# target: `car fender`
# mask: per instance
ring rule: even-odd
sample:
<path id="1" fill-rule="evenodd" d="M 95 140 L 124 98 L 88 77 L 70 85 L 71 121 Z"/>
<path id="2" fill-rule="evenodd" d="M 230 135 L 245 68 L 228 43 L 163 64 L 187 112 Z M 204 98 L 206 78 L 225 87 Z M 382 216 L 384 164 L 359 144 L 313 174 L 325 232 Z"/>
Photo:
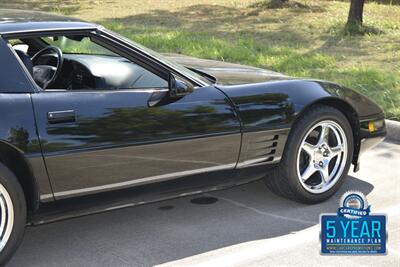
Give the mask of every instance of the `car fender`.
<path id="1" fill-rule="evenodd" d="M 360 119 L 369 117 L 383 113 L 382 109 L 376 104 L 364 96 L 355 91 L 333 83 L 324 81 L 287 79 L 283 80 L 271 81 L 264 83 L 224 86 L 216 86 L 230 98 L 241 120 L 243 136 L 241 153 L 238 166 L 245 166 L 262 163 L 275 163 L 280 161 L 291 126 L 302 113 L 317 103 L 327 104 L 339 109 L 348 117 L 355 136 L 355 157 L 352 162 L 357 162 L 360 139 L 358 136 Z M 265 147 L 269 149 L 261 149 Z"/>

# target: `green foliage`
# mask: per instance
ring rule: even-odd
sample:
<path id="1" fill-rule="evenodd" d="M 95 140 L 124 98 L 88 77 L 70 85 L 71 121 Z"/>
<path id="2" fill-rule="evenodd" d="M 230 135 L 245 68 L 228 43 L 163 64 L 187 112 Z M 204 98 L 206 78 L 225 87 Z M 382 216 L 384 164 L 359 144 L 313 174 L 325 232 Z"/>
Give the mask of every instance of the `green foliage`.
<path id="1" fill-rule="evenodd" d="M 115 55 L 114 53 L 93 42 L 88 37 L 84 37 L 83 39 L 79 41 L 68 38 L 64 36 L 58 36 L 57 39 L 50 37 L 44 37 L 43 40 L 47 43 L 51 45 L 59 47 L 63 53 L 80 54 L 87 54 L 108 55 Z"/>
<path id="2" fill-rule="evenodd" d="M 160 52 L 171 53 L 179 53 L 197 57 L 247 64 L 277 71 L 293 76 L 314 78 L 333 81 L 356 90 L 368 96 L 382 106 L 385 110 L 388 118 L 400 120 L 400 74 L 392 73 L 374 68 L 362 67 L 338 67 L 336 57 L 321 52 L 303 53 L 293 47 L 261 43 L 248 36 L 242 36 L 235 40 L 220 38 L 205 32 L 168 31 L 161 29 L 154 28 L 147 30 L 141 27 L 135 28 L 128 28 L 121 24 L 115 23 L 105 24 L 105 26 L 122 34 L 135 41 Z"/>
<path id="3" fill-rule="evenodd" d="M 262 0 L 262 1 L 252 4 L 251 7 L 259 8 L 264 9 L 274 9 L 291 8 L 295 8 L 310 9 L 310 6 L 307 5 L 293 0 L 286 0 L 288 1 L 280 0 Z"/>
<path id="4" fill-rule="evenodd" d="M 352 36 L 353 35 L 367 35 L 377 34 L 381 34 L 385 33 L 377 28 L 367 26 L 355 23 L 351 23 L 353 24 L 346 24 L 343 29 L 343 34 Z"/>
<path id="5" fill-rule="evenodd" d="M 290 0 L 282 5 L 280 0 L 217 0 L 199 1 L 187 0 L 171 1 L 155 0 L 150 3 L 127 0 L 110 1 L 88 0 L 49 0 L 45 1 L 35 0 L 28 1 L 20 0 L 10 1 L 0 0 L 2 7 L 33 9 L 49 11 L 97 22 L 159 52 L 188 54 L 192 56 L 241 63 L 274 70 L 295 76 L 330 80 L 354 89 L 370 97 L 385 109 L 388 118 L 400 120 L 400 2 L 396 0 L 374 0 L 365 2 L 363 27 L 345 28 L 349 8 L 349 1 L 321 0 Z"/>

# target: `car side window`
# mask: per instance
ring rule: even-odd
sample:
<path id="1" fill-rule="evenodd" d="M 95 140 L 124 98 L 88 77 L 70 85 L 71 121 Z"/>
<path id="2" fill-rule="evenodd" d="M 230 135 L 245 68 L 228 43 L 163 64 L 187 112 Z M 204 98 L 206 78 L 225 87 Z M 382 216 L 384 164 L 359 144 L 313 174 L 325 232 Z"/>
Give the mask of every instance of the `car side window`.
<path id="1" fill-rule="evenodd" d="M 24 39 L 19 42 L 14 41 L 14 49 L 38 86 L 45 90 L 54 89 L 79 90 L 111 90 L 132 89 L 155 88 L 168 88 L 168 83 L 166 80 L 138 64 L 109 50 L 93 41 L 89 36 L 79 35 L 58 35 L 56 36 L 50 36 L 36 37 L 33 39 Z M 29 54 L 27 47 L 31 48 L 32 44 L 41 47 L 34 49 L 38 52 L 33 55 Z M 13 43 L 11 39 L 8 43 Z"/>

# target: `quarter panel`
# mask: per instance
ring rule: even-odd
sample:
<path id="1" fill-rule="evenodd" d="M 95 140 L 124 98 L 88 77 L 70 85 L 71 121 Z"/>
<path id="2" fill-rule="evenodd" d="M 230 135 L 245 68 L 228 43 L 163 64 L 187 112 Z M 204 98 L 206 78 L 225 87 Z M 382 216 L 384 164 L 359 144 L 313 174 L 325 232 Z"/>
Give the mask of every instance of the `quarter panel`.
<path id="1" fill-rule="evenodd" d="M 11 145 L 24 155 L 32 171 L 37 185 L 39 189 L 39 195 L 42 200 L 52 200 L 53 196 L 42 155 L 40 145 L 35 126 L 35 120 L 32 107 L 31 95 L 18 93 L 14 94 L 8 93 L 9 94 L 0 93 L 0 112 L 1 116 L 0 131 L 0 137 L 1 141 Z"/>

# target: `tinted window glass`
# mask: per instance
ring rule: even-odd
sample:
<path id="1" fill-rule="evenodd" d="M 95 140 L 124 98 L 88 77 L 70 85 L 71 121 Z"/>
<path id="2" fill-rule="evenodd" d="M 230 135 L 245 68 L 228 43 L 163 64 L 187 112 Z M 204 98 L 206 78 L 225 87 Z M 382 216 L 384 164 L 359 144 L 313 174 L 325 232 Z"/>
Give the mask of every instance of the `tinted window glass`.
<path id="1" fill-rule="evenodd" d="M 155 88 L 168 88 L 168 82 L 162 78 L 138 64 L 118 55 L 93 41 L 90 37 L 83 35 L 58 35 L 56 36 L 44 36 L 39 38 L 29 39 L 24 38 L 23 41 L 32 45 L 43 44 L 39 47 L 35 47 L 34 51 L 38 51 L 50 46 L 57 47 L 62 51 L 63 62 L 62 67 L 58 68 L 59 56 L 54 49 L 44 52 L 39 56 L 31 56 L 34 54 L 20 53 L 17 56 L 23 57 L 25 61 L 32 61 L 30 71 L 34 81 L 44 89 L 91 90 L 109 90 Z M 17 39 L 8 41 L 19 46 L 24 44 L 13 42 Z M 55 79 L 51 78 L 60 68 L 59 73 Z M 15 45 L 15 50 L 20 49 Z"/>
<path id="2" fill-rule="evenodd" d="M 63 53 L 72 54 L 82 54 L 103 55 L 108 55 L 116 56 L 118 55 L 91 41 L 89 37 L 73 36 L 68 37 L 64 36 L 56 36 L 54 37 L 44 37 L 41 39 L 50 45 L 59 47 Z"/>

